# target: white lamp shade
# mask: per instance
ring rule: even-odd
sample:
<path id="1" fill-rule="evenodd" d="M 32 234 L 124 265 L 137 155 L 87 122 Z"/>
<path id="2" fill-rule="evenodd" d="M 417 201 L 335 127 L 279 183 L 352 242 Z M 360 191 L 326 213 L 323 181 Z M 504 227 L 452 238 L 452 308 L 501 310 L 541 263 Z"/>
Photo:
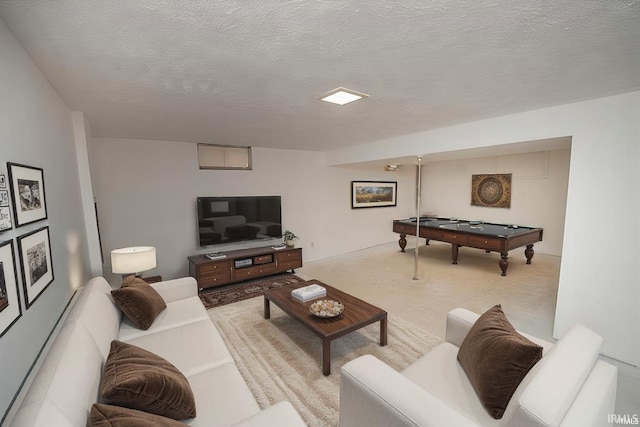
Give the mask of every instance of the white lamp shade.
<path id="1" fill-rule="evenodd" d="M 132 247 L 117 249 L 111 251 L 111 256 L 112 272 L 119 274 L 126 274 L 142 272 L 156 267 L 156 251 L 155 247 L 145 246 L 138 246 L 136 247 Z"/>

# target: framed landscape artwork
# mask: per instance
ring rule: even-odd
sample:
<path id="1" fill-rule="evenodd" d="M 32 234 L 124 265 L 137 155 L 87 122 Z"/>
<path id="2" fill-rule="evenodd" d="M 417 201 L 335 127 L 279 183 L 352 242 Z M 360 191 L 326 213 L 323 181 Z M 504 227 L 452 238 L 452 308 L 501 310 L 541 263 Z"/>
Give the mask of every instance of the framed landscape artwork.
<path id="1" fill-rule="evenodd" d="M 22 313 L 20 304 L 16 273 L 13 240 L 0 243 L 0 337 L 2 337 L 17 320 L 21 317 Z"/>
<path id="2" fill-rule="evenodd" d="M 46 201 L 44 183 L 43 170 L 40 168 L 12 163 L 7 163 L 8 171 L 13 203 L 13 208 L 15 220 L 15 226 L 18 227 L 47 218 Z"/>
<path id="3" fill-rule="evenodd" d="M 472 184 L 471 205 L 476 206 L 489 207 L 510 208 L 511 198 L 511 182 L 512 174 L 480 174 L 476 175 L 472 175 Z"/>
<path id="4" fill-rule="evenodd" d="M 397 182 L 373 181 L 352 181 L 352 209 L 359 208 L 384 207 L 397 205 L 396 194 L 397 196 Z"/>
<path id="5" fill-rule="evenodd" d="M 32 232 L 19 237 L 18 242 L 22 274 L 22 278 L 26 308 L 28 309 L 48 286 L 52 283 L 54 279 L 50 244 L 49 227 L 46 226 Z"/>

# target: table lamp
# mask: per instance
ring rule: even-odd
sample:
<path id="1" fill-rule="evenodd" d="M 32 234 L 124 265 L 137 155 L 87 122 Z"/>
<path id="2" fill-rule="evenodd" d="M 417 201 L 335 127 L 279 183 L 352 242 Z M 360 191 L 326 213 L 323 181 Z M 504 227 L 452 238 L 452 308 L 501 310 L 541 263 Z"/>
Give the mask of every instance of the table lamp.
<path id="1" fill-rule="evenodd" d="M 112 273 L 121 274 L 125 275 L 132 274 L 139 276 L 141 272 L 152 269 L 156 267 L 156 248 L 148 246 L 137 246 L 133 247 L 130 247 L 112 250 L 111 255 Z"/>

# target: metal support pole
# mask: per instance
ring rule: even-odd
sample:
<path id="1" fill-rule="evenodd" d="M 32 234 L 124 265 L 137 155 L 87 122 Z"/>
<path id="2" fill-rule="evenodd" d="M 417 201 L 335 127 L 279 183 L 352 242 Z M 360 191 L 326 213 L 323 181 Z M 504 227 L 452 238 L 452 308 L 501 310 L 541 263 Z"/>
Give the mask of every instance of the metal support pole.
<path id="1" fill-rule="evenodd" d="M 414 260 L 414 275 L 413 280 L 418 280 L 418 259 L 419 239 L 421 200 L 421 192 L 422 170 L 422 157 L 418 155 L 417 160 L 418 160 L 417 167 L 417 181 L 416 204 L 416 238 Z"/>

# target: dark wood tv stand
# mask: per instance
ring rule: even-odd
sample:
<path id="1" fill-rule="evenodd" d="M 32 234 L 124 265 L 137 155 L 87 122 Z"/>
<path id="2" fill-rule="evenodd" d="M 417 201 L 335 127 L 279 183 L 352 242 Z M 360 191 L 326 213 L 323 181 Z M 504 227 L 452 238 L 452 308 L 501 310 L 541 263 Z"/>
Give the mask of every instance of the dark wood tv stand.
<path id="1" fill-rule="evenodd" d="M 302 267 L 302 248 L 287 248 L 275 250 L 271 246 L 223 252 L 227 257 L 215 259 L 210 259 L 203 255 L 188 256 L 189 266 L 189 274 L 197 280 L 199 289 L 220 286 L 284 272 L 291 269 L 292 273 L 295 268 Z"/>

